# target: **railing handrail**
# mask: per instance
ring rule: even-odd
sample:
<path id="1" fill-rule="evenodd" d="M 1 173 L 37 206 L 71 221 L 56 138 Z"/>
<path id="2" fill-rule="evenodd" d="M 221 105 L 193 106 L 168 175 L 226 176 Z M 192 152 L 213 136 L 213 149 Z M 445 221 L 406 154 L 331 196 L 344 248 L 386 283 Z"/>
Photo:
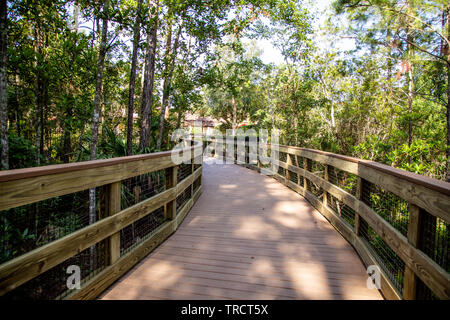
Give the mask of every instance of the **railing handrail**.
<path id="1" fill-rule="evenodd" d="M 178 181 L 178 165 L 172 157 L 174 151 L 165 151 L 156 153 L 59 165 L 5 171 L 0 173 L 0 210 L 5 210 L 36 202 L 101 186 L 104 201 L 100 203 L 101 218 L 62 237 L 42 245 L 0 264 L 0 296 L 5 293 L 38 276 L 88 248 L 103 241 L 108 241 L 109 262 L 104 270 L 87 282 L 86 286 L 68 297 L 71 298 L 95 298 L 114 281 L 174 232 L 187 214 L 202 192 L 201 180 L 202 166 L 191 161 L 189 165 L 189 174 Z M 165 176 L 162 190 L 149 198 L 141 200 L 127 208 L 121 209 L 121 187 L 124 180 L 157 171 Z M 144 241 L 131 251 L 121 256 L 120 232 L 126 227 L 150 214 L 164 206 L 164 222 Z M 176 149 L 175 153 L 187 152 L 192 160 L 198 156 L 197 151 L 203 147 L 199 142 L 189 142 L 192 146 Z M 182 199 L 180 206 L 177 205 L 178 199 Z M 189 188 L 189 195 L 184 197 Z"/>
<path id="2" fill-rule="evenodd" d="M 334 158 L 359 164 L 384 172 L 388 174 L 408 181 L 414 183 L 450 196 L 450 182 L 448 182 L 411 172 L 397 168 L 381 163 L 375 161 L 362 159 L 354 157 L 313 149 L 300 147 L 296 147 L 284 145 L 277 145 L 280 147 L 301 150 L 310 152 Z"/>
<path id="3" fill-rule="evenodd" d="M 270 158 L 269 168 L 265 172 L 303 196 L 319 211 L 326 217 L 329 221 L 354 247 L 366 265 L 378 264 L 374 255 L 369 249 L 369 244 L 365 242 L 361 232 L 370 226 L 375 233 L 389 246 L 405 264 L 404 275 L 404 297 L 410 299 L 415 297 L 416 284 L 419 278 L 440 298 L 450 299 L 450 274 L 422 250 L 421 235 L 425 227 L 423 220 L 428 215 L 446 223 L 450 222 L 450 183 L 419 175 L 374 162 L 307 148 L 277 145 L 278 151 L 286 154 L 286 161 L 271 158 L 272 154 L 257 157 L 246 143 L 244 151 L 225 152 L 221 156 L 234 162 L 259 171 L 263 169 L 261 162 Z M 381 216 L 365 200 L 364 192 L 371 193 L 368 182 L 397 196 L 408 204 L 407 208 L 409 216 L 406 236 Z M 353 174 L 358 178 L 356 195 L 329 181 L 329 168 L 334 168 Z M 330 200 L 328 194 L 354 211 L 354 227 L 348 224 L 328 206 Z M 388 297 L 396 299 L 403 297 L 382 271 L 381 291 Z M 324 171 L 320 176 L 311 170 L 310 161 L 314 161 L 322 165 Z M 322 189 L 320 198 L 310 191 L 311 183 Z M 271 148 L 270 144 L 258 145 L 258 154 L 260 149 Z M 273 165 L 283 168 L 282 174 L 273 170 Z M 297 175 L 296 182 L 291 181 L 291 171 Z M 226 141 L 216 141 L 217 144 L 227 145 Z M 250 158 L 257 160 L 257 164 L 250 163 Z M 301 166 L 297 161 L 301 161 L 296 156 L 303 158 Z M 300 184 L 300 176 L 304 181 Z M 238 141 L 234 140 L 235 148 Z M 240 157 L 245 155 L 245 161 Z M 227 158 L 234 154 L 232 159 Z"/>
<path id="4" fill-rule="evenodd" d="M 92 160 L 63 164 L 58 164 L 35 167 L 8 170 L 0 171 L 0 182 L 5 182 L 34 177 L 50 175 L 54 174 L 71 172 L 88 169 L 97 168 L 126 163 L 145 160 L 155 159 L 172 155 L 172 151 L 163 151 L 154 153 L 135 155 L 118 157 L 103 159 Z M 187 151 L 201 148 L 199 145 L 191 147 L 187 147 L 177 150 L 177 152 L 185 152 Z M 197 144 L 197 141 L 193 142 Z"/>

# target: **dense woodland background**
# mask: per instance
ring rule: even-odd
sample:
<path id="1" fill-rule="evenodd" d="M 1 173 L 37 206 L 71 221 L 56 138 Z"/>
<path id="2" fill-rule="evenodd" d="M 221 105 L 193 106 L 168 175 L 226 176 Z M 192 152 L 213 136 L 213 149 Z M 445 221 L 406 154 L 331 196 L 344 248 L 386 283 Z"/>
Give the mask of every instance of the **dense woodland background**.
<path id="1" fill-rule="evenodd" d="M 277 128 L 281 130 L 280 143 L 319 149 L 381 162 L 395 167 L 449 181 L 450 110 L 449 5 L 446 0 L 427 1 L 423 0 L 339 0 L 332 3 L 333 8 L 324 28 L 317 30 L 318 16 L 308 1 L 281 0 L 163 0 L 45 1 L 25 0 L 21 1 L 0 1 L 0 82 L 1 168 L 12 169 L 114 157 L 170 149 L 170 132 L 181 126 L 186 112 L 212 116 L 224 122 L 220 129 L 232 128 L 246 120 L 251 124 L 247 128 Z M 250 39 L 270 39 L 281 51 L 285 60 L 276 65 L 263 63 L 259 48 Z M 330 46 L 320 46 L 320 38 L 329 40 L 354 39 L 357 47 L 349 51 Z"/>

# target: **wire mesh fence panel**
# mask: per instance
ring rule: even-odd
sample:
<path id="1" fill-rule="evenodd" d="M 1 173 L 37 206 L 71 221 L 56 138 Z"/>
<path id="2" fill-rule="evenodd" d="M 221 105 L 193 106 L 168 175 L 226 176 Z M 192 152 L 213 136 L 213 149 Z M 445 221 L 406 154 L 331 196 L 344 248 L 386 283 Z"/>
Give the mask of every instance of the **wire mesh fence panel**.
<path id="1" fill-rule="evenodd" d="M 372 252 L 376 261 L 386 274 L 387 276 L 400 293 L 403 293 L 403 287 L 405 263 L 401 259 L 371 227 L 367 225 L 367 222 L 361 218 L 360 235 L 368 242 L 369 248 Z"/>
<path id="2" fill-rule="evenodd" d="M 297 173 L 290 171 L 289 172 L 289 180 L 297 184 L 298 182 L 298 177 Z"/>
<path id="3" fill-rule="evenodd" d="M 164 212 L 164 205 L 156 210 L 150 213 L 124 228 L 119 232 L 121 233 L 120 240 L 120 248 L 121 256 L 129 252 L 142 242 L 152 235 L 157 228 L 164 223 L 165 219 Z"/>
<path id="4" fill-rule="evenodd" d="M 439 300 L 439 299 L 426 285 L 420 278 L 417 278 L 416 291 L 416 300 Z"/>
<path id="5" fill-rule="evenodd" d="M 304 158 L 300 156 L 297 155 L 296 157 L 295 155 L 297 163 L 296 165 L 301 168 L 304 168 Z"/>
<path id="6" fill-rule="evenodd" d="M 394 194 L 372 183 L 366 181 L 362 194 L 362 200 L 378 214 L 406 237 L 407 235 L 409 216 L 409 205 L 407 201 L 400 198 Z"/>
<path id="7" fill-rule="evenodd" d="M 70 265 L 80 269 L 80 286 L 82 287 L 85 282 L 91 279 L 106 267 L 108 263 L 107 247 L 105 241 L 102 241 L 89 248 L 84 250 L 60 264 L 52 268 L 2 296 L 1 299 L 12 300 L 21 300 L 25 299 L 40 300 L 47 300 L 62 299 L 70 294 L 75 290 L 72 286 L 69 290 L 68 284 L 75 285 L 74 278 L 68 278 L 73 274 L 74 270 L 68 269 Z"/>
<path id="8" fill-rule="evenodd" d="M 449 264 L 450 252 L 449 248 L 450 240 L 450 236 L 449 223 L 438 217 L 436 217 L 421 209 L 421 233 L 419 243 L 419 248 L 446 271 L 450 273 L 450 262 Z M 437 300 L 439 299 L 428 287 L 424 282 L 417 278 L 416 299 L 423 300 Z"/>
<path id="9" fill-rule="evenodd" d="M 163 192 L 165 189 L 165 171 L 163 170 L 156 171 L 133 177 L 122 181 L 121 198 L 121 209 L 123 210 L 136 204 L 152 197 L 159 193 Z"/>
<path id="10" fill-rule="evenodd" d="M 197 170 L 202 164 L 202 155 L 200 155 L 195 158 L 194 159 L 194 170 Z"/>
<path id="11" fill-rule="evenodd" d="M 0 264 L 10 260 L 32 250 L 63 237 L 73 232 L 89 225 L 100 219 L 99 209 L 100 205 L 100 188 L 94 188 L 92 203 L 90 197 L 89 190 L 85 190 L 78 192 L 53 198 L 7 210 L 0 211 Z"/>
<path id="12" fill-rule="evenodd" d="M 178 166 L 177 181 L 180 182 L 190 175 L 191 175 L 192 171 L 192 164 L 187 164 L 183 163 L 179 165 Z"/>
<path id="13" fill-rule="evenodd" d="M 279 152 L 279 161 L 286 163 L 287 161 L 287 153 L 283 152 Z"/>
<path id="14" fill-rule="evenodd" d="M 333 184 L 346 191 L 356 197 L 357 191 L 357 186 L 358 176 L 354 174 L 338 169 L 332 166 L 328 166 L 328 181 Z"/>
<path id="15" fill-rule="evenodd" d="M 191 197 L 192 196 L 191 191 L 191 187 L 189 186 L 177 197 L 176 202 L 176 209 L 177 213 L 179 212 L 186 203 Z"/>
<path id="16" fill-rule="evenodd" d="M 314 175 L 319 177 L 324 178 L 325 168 L 323 165 L 315 161 L 310 160 L 312 159 L 307 159 L 308 163 L 309 171 L 314 174 Z M 308 186 L 308 190 L 318 198 L 321 198 L 323 195 L 323 189 L 318 185 L 311 181 L 309 181 Z"/>
<path id="17" fill-rule="evenodd" d="M 201 177 L 199 177 L 194 181 L 193 185 L 193 189 L 195 193 L 199 188 L 201 184 Z"/>
<path id="18" fill-rule="evenodd" d="M 285 169 L 280 166 L 279 165 L 277 173 L 283 177 L 285 176 Z"/>
<path id="19" fill-rule="evenodd" d="M 355 223 L 355 212 L 354 210 L 337 199 L 332 195 L 329 193 L 327 193 L 327 204 L 330 209 L 331 209 L 338 215 L 348 224 L 353 227 L 354 227 Z"/>
<path id="20" fill-rule="evenodd" d="M 450 236 L 449 223 L 428 213 L 423 211 L 421 220 L 422 228 L 422 238 L 419 245 L 421 250 L 445 270 L 450 273 L 450 262 L 449 264 L 450 252 L 449 248 L 450 240 Z"/>

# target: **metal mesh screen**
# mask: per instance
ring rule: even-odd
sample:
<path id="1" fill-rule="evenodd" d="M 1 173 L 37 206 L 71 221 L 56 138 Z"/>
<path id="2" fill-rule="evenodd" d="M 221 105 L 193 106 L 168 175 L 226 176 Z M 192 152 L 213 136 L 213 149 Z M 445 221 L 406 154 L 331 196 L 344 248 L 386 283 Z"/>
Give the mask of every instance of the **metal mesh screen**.
<path id="1" fill-rule="evenodd" d="M 192 196 L 191 191 L 191 187 L 189 186 L 177 197 L 176 202 L 176 208 L 177 214 L 181 209 L 191 197 Z"/>
<path id="2" fill-rule="evenodd" d="M 369 248 L 372 252 L 376 261 L 386 274 L 393 284 L 399 291 L 401 294 L 403 291 L 403 285 L 405 264 L 400 258 L 382 239 L 370 226 L 368 226 L 364 219 L 360 218 L 361 220 L 360 235 L 369 243 Z"/>
<path id="3" fill-rule="evenodd" d="M 194 160 L 194 171 L 198 169 L 202 164 L 201 165 L 202 161 L 202 155 L 197 156 Z"/>
<path id="4" fill-rule="evenodd" d="M 183 180 L 190 175 L 191 175 L 192 171 L 192 164 L 187 164 L 183 163 L 178 166 L 177 181 L 179 182 Z"/>
<path id="5" fill-rule="evenodd" d="M 165 189 L 165 170 L 159 170 L 130 178 L 122 181 L 121 209 L 123 210 L 136 204 L 147 199 L 148 199 L 161 192 Z"/>
<path id="6" fill-rule="evenodd" d="M 337 199 L 329 193 L 327 193 L 327 205 L 348 224 L 353 227 L 354 227 L 355 223 L 355 211 L 345 204 Z"/>
<path id="7" fill-rule="evenodd" d="M 439 300 L 439 299 L 423 282 L 420 278 L 417 278 L 416 291 L 416 300 Z"/>
<path id="8" fill-rule="evenodd" d="M 336 168 L 332 166 L 328 166 L 328 181 L 344 190 L 353 195 L 356 196 L 357 190 L 357 186 L 358 176 Z"/>
<path id="9" fill-rule="evenodd" d="M 289 177 L 290 181 L 291 181 L 297 184 L 298 182 L 298 177 L 297 173 L 290 171 L 289 172 Z"/>
<path id="10" fill-rule="evenodd" d="M 8 300 L 12 299 L 17 300 L 29 299 L 36 300 L 46 300 L 61 299 L 73 292 L 67 288 L 68 277 L 72 274 L 67 272 L 69 266 L 74 265 L 80 267 L 81 283 L 81 287 L 87 281 L 92 278 L 101 271 L 108 265 L 107 247 L 103 241 L 91 247 L 86 249 L 81 252 L 49 270 L 7 293 L 0 298 Z"/>
<path id="11" fill-rule="evenodd" d="M 199 177 L 194 181 L 193 186 L 194 192 L 196 192 L 200 186 L 201 184 L 201 176 Z"/>
<path id="12" fill-rule="evenodd" d="M 280 166 L 278 168 L 278 174 L 282 176 L 283 177 L 285 177 L 285 169 Z"/>
<path id="13" fill-rule="evenodd" d="M 420 245 L 421 250 L 425 253 L 445 270 L 450 273 L 450 265 L 449 261 L 450 255 L 449 247 L 450 241 L 450 237 L 449 224 L 443 220 L 428 213 L 423 212 L 421 224 L 423 224 L 422 229 L 422 237 Z"/>
<path id="14" fill-rule="evenodd" d="M 319 177 L 324 178 L 324 175 L 325 169 L 323 165 L 315 161 L 310 160 L 312 159 L 307 159 L 310 172 Z M 322 197 L 323 195 L 323 189 L 318 185 L 317 185 L 311 181 L 309 181 L 308 186 L 308 190 L 318 198 Z"/>
<path id="15" fill-rule="evenodd" d="M 394 194 L 372 183 L 365 181 L 361 199 L 378 214 L 382 217 L 405 236 L 407 235 L 409 216 L 409 211 L 408 202 L 400 198 Z"/>
<path id="16" fill-rule="evenodd" d="M 161 207 L 142 218 L 129 225 L 121 230 L 120 245 L 121 256 L 125 254 L 130 251 L 153 234 L 154 231 L 165 221 L 164 212 L 164 206 Z"/>
<path id="17" fill-rule="evenodd" d="M 450 239 L 449 223 L 422 210 L 421 212 L 422 216 L 421 221 L 421 232 L 419 244 L 419 248 L 446 271 L 450 273 L 450 262 L 449 264 L 450 253 L 449 249 Z M 416 295 L 416 299 L 423 300 L 438 300 L 439 298 L 418 278 Z"/>
<path id="18" fill-rule="evenodd" d="M 304 158 L 300 156 L 296 156 L 297 165 L 296 163 L 296 165 L 301 168 L 304 168 Z"/>
<path id="19" fill-rule="evenodd" d="M 279 152 L 279 161 L 284 162 L 286 163 L 287 161 L 287 154 L 284 152 Z"/>
<path id="20" fill-rule="evenodd" d="M 94 214 L 90 217 L 89 211 L 90 203 L 89 190 L 82 191 L 45 200 L 35 203 L 18 207 L 0 212 L 0 264 L 10 260 L 34 249 L 61 238 L 94 222 L 100 219 L 99 214 L 100 188 L 95 188 L 95 193 Z"/>

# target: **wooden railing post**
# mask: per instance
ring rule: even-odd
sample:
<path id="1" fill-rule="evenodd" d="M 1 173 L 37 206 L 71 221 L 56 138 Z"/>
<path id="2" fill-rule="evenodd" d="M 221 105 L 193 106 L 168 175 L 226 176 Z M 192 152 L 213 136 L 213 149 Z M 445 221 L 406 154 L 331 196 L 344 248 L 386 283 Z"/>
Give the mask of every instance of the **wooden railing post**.
<path id="1" fill-rule="evenodd" d="M 363 221 L 358 213 L 359 212 L 355 212 L 355 232 L 357 236 L 361 236 L 363 233 L 367 233 L 368 229 L 368 224 L 364 220 Z M 365 190 L 367 183 L 364 179 L 360 177 L 358 177 L 357 186 L 357 196 L 358 200 L 363 201 L 364 188 Z"/>
<path id="2" fill-rule="evenodd" d="M 310 171 L 310 163 L 308 158 L 304 157 L 303 159 L 304 163 L 304 170 L 306 171 Z M 309 190 L 310 189 L 309 186 L 310 183 L 306 177 L 304 175 L 303 180 L 304 180 L 304 184 L 303 186 L 305 190 L 305 192 Z"/>
<path id="3" fill-rule="evenodd" d="M 419 207 L 413 204 L 409 203 L 409 215 L 408 230 L 407 234 L 408 242 L 415 247 L 419 247 L 419 245 L 421 234 L 421 229 L 423 218 L 423 213 Z M 407 266 L 405 266 L 404 277 L 404 281 L 403 298 L 407 300 L 415 300 L 417 291 L 417 281 L 418 279 L 415 273 Z"/>
<path id="4" fill-rule="evenodd" d="M 170 167 L 165 169 L 165 190 L 167 190 L 176 186 L 177 184 L 178 166 L 176 165 L 172 167 Z M 172 220 L 176 218 L 176 196 L 175 199 L 167 203 L 165 207 L 165 219 L 167 219 Z"/>
<path id="5" fill-rule="evenodd" d="M 257 146 L 256 150 L 257 154 L 257 167 L 259 171 L 261 167 L 260 155 L 261 157 L 260 143 L 260 139 L 258 135 L 257 138 Z"/>
<path id="6" fill-rule="evenodd" d="M 234 136 L 234 164 L 237 164 L 238 162 L 238 158 L 237 154 L 238 150 L 237 143 L 237 136 Z"/>
<path id="7" fill-rule="evenodd" d="M 111 216 L 121 211 L 121 182 L 119 181 L 103 186 L 102 191 L 103 195 L 101 207 L 100 212 L 101 217 L 99 218 L 104 218 L 108 216 Z M 107 256 L 109 256 L 109 264 L 115 263 L 120 257 L 120 231 L 115 233 L 106 239 L 105 243 L 107 252 Z"/>
<path id="8" fill-rule="evenodd" d="M 249 137 L 245 137 L 245 155 L 244 153 L 245 160 L 245 164 L 249 164 L 250 163 L 249 150 L 250 150 L 249 147 Z"/>
<path id="9" fill-rule="evenodd" d="M 329 166 L 325 164 L 324 167 L 324 179 L 327 181 L 329 181 Z M 326 208 L 328 205 L 328 192 L 324 190 L 323 193 L 323 204 Z"/>
<path id="10" fill-rule="evenodd" d="M 292 158 L 291 160 L 291 155 L 288 153 L 286 153 L 286 161 L 287 165 L 293 165 Z M 289 180 L 290 182 L 290 175 L 291 177 L 289 169 L 285 169 L 285 176 L 286 180 Z"/>
<path id="11" fill-rule="evenodd" d="M 191 174 L 193 174 L 195 170 L 195 144 L 193 140 L 191 146 L 192 147 L 191 154 Z M 192 183 L 190 187 L 191 191 L 191 198 L 193 198 L 194 192 L 194 183 Z"/>

